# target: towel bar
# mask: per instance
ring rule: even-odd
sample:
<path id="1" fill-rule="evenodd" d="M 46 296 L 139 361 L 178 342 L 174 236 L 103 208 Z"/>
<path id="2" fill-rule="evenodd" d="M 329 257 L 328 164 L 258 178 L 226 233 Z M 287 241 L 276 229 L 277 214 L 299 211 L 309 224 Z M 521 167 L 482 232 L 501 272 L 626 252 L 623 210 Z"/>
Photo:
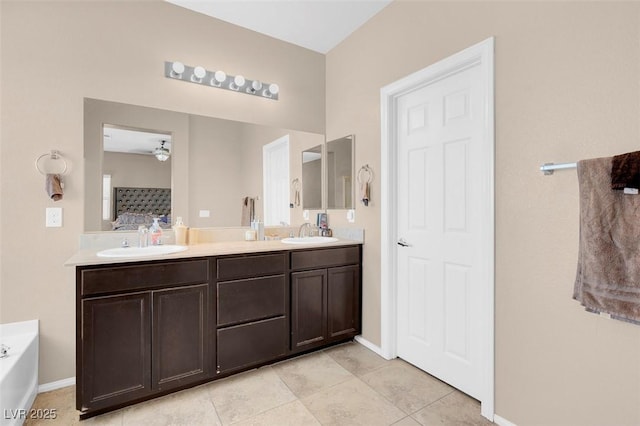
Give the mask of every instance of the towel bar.
<path id="1" fill-rule="evenodd" d="M 541 171 L 546 175 L 552 175 L 556 169 L 557 170 L 568 169 L 572 169 L 577 167 L 577 163 L 573 162 L 575 163 L 561 163 L 557 164 L 551 163 L 546 163 L 541 166 L 540 167 L 540 171 Z"/>

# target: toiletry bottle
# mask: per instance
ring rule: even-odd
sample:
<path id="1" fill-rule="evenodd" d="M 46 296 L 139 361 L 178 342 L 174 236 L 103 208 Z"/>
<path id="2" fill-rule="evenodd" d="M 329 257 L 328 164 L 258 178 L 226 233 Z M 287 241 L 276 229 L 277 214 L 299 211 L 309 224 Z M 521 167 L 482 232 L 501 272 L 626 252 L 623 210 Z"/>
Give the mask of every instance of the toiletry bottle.
<path id="1" fill-rule="evenodd" d="M 148 246 L 148 234 L 149 234 L 148 230 L 144 225 L 140 225 L 138 228 L 138 246 L 142 248 Z"/>
<path id="2" fill-rule="evenodd" d="M 159 218 L 154 218 L 154 223 L 150 226 L 149 230 L 151 242 L 152 245 L 161 245 L 162 243 L 162 230 L 158 222 Z"/>
<path id="3" fill-rule="evenodd" d="M 175 241 L 177 245 L 187 245 L 187 228 L 183 222 L 182 217 L 177 217 L 176 223 L 173 228 L 175 233 Z"/>
<path id="4" fill-rule="evenodd" d="M 257 240 L 260 241 L 264 240 L 265 239 L 264 226 L 264 222 L 262 222 L 259 220 L 257 220 L 256 226 L 257 236 Z"/>

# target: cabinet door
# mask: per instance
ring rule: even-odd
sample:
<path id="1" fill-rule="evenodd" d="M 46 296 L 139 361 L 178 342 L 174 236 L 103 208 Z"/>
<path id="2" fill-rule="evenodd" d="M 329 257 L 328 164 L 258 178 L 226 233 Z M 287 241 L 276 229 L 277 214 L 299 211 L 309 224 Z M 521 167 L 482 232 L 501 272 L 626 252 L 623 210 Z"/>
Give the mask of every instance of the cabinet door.
<path id="1" fill-rule="evenodd" d="M 292 338 L 291 347 L 292 351 L 303 350 L 321 345 L 327 340 L 327 269 L 291 273 L 291 306 Z"/>
<path id="2" fill-rule="evenodd" d="M 356 265 L 340 267 L 328 269 L 328 285 L 327 289 L 328 307 L 328 327 L 329 339 L 333 340 L 337 340 L 356 335 L 360 330 L 360 268 Z"/>
<path id="3" fill-rule="evenodd" d="M 148 395 L 151 391 L 151 329 L 150 292 L 145 292 L 121 296 L 101 297 L 82 300 L 82 325 L 80 366 L 81 376 L 81 410 L 104 408 Z"/>
<path id="4" fill-rule="evenodd" d="M 209 339 L 208 332 L 209 328 L 208 311 L 209 292 L 207 284 L 202 284 L 153 292 L 153 383 L 155 390 L 163 390 L 201 380 L 206 379 L 210 370 L 209 349 L 208 345 Z"/>

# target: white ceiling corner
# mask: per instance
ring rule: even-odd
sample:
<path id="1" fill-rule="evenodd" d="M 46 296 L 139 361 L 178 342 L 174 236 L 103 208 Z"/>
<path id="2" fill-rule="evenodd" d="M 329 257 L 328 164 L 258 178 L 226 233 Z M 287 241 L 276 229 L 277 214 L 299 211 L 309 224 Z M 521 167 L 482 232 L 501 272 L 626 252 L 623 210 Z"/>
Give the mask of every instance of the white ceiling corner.
<path id="1" fill-rule="evenodd" d="M 324 54 L 328 52 L 391 2 L 393 0 L 165 0 L 168 2 L 245 28 Z"/>

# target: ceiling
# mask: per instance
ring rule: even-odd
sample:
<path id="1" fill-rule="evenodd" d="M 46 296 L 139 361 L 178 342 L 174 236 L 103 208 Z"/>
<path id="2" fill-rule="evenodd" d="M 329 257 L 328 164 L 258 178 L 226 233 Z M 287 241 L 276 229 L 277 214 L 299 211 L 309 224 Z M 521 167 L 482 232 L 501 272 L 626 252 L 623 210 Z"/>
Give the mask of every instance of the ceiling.
<path id="1" fill-rule="evenodd" d="M 329 51 L 391 2 L 393 0 L 165 0 L 171 3 L 299 46 L 324 54 Z"/>
<path id="2" fill-rule="evenodd" d="M 166 134 L 156 133 L 126 129 L 104 125 L 103 129 L 104 135 L 104 151 L 148 155 L 153 155 L 155 149 L 160 146 L 162 141 L 165 141 L 165 147 L 171 151 L 171 134 Z"/>

